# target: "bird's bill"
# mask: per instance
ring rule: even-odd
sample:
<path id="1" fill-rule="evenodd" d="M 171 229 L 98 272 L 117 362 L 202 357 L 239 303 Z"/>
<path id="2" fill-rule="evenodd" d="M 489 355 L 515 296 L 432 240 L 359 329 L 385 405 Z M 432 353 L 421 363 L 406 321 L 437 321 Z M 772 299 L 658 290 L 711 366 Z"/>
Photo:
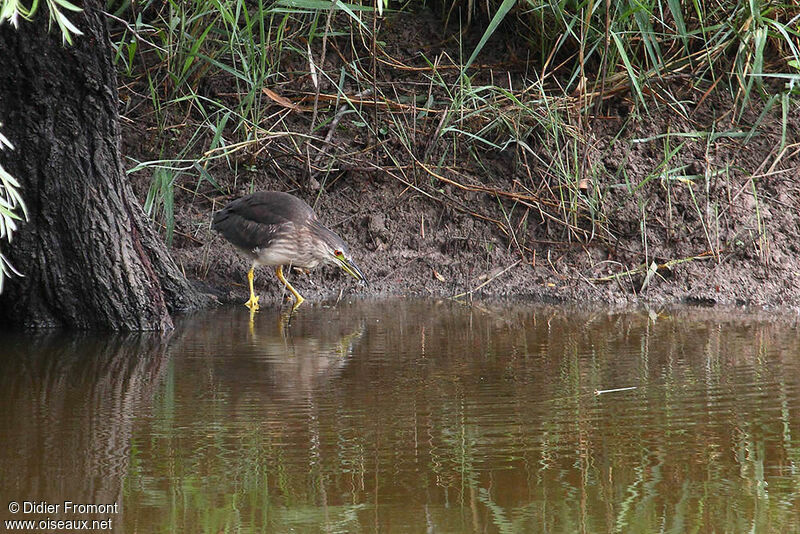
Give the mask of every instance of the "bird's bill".
<path id="1" fill-rule="evenodd" d="M 367 282 L 366 277 L 357 265 L 349 259 L 345 258 L 336 257 L 336 261 L 343 270 L 356 279 L 362 281 Z"/>

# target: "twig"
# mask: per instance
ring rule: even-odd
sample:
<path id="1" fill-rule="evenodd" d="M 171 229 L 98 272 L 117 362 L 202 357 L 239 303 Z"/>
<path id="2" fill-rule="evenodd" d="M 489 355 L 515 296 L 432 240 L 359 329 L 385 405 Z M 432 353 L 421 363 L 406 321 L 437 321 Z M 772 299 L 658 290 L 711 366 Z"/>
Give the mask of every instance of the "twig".
<path id="1" fill-rule="evenodd" d="M 336 114 L 329 125 L 329 130 L 325 138 L 324 143 L 326 145 L 330 145 L 333 136 L 340 121 L 346 113 L 349 108 L 348 103 L 344 103 L 339 108 Z M 314 166 L 318 166 L 322 158 L 326 153 L 324 149 L 319 151 L 314 159 Z M 368 95 L 372 90 L 370 87 L 354 95 L 358 98 Z M 316 177 L 320 172 L 315 172 L 311 177 Z"/>
<path id="2" fill-rule="evenodd" d="M 476 287 L 466 292 L 450 297 L 454 300 L 467 295 L 471 295 L 496 279 L 511 269 L 517 266 L 522 260 L 518 260 L 511 265 L 485 281 Z"/>
<path id="3" fill-rule="evenodd" d="M 557 223 L 562 224 L 577 236 L 586 233 L 579 228 L 541 209 L 541 205 L 548 206 L 554 208 L 559 207 L 550 202 L 541 199 L 536 196 L 516 193 L 483 186 L 470 186 L 459 183 L 435 172 L 423 162 L 419 161 L 419 166 L 429 174 L 441 181 L 449 184 L 466 191 L 475 192 L 479 192 L 510 199 L 518 202 L 528 207 L 539 208 L 541 214 L 545 217 Z"/>
<path id="4" fill-rule="evenodd" d="M 636 385 L 631 387 L 627 387 L 611 389 L 603 390 L 595 390 L 594 393 L 597 396 L 607 393 L 620 392 L 633 390 L 637 389 Z"/>
<path id="5" fill-rule="evenodd" d="M 154 48 L 165 54 L 169 51 L 149 41 L 141 36 L 138 31 L 133 28 L 129 23 L 122 19 L 108 12 L 102 11 L 104 15 L 122 24 L 135 36 L 137 40 Z"/>
<path id="6" fill-rule="evenodd" d="M 325 67 L 326 54 L 327 50 L 327 39 L 331 24 L 332 15 L 336 6 L 336 0 L 332 0 L 328 10 L 324 32 L 323 31 L 322 48 L 320 62 L 320 69 L 324 71 Z M 313 134 L 318 112 L 318 105 L 321 88 L 321 84 L 317 83 L 316 86 L 312 118 L 310 125 L 309 134 Z"/>

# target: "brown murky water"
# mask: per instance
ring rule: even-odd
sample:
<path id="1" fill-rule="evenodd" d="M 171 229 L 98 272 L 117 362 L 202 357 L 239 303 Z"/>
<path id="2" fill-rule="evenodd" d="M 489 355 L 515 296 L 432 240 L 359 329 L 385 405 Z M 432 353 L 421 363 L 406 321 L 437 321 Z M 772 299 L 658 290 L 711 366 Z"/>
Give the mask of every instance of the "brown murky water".
<path id="1" fill-rule="evenodd" d="M 287 324 L 276 311 L 262 310 L 250 326 L 246 309 L 227 309 L 185 318 L 171 336 L 1 335 L 0 346 L 0 520 L 110 520 L 109 528 L 119 532 L 781 532 L 800 532 L 800 337 L 793 321 L 699 310 L 617 313 L 497 305 L 472 307 L 428 301 L 388 301 L 304 307 Z M 65 501 L 118 507 L 64 514 Z M 10 502 L 40 504 L 39 511 L 10 513 Z M 44 502 L 61 506 L 57 512 L 40 507 Z"/>

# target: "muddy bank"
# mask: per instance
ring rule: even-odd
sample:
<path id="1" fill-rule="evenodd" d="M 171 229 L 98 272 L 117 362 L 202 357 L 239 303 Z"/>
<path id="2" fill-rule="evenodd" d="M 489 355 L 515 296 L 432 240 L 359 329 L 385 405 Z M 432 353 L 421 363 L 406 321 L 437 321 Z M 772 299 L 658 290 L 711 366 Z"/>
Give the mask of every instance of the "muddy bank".
<path id="1" fill-rule="evenodd" d="M 314 205 L 319 217 L 349 243 L 354 257 L 371 283 L 364 288 L 335 268 L 320 268 L 307 275 L 295 271 L 290 279 L 303 295 L 312 299 L 335 298 L 338 294 L 367 296 L 400 295 L 451 297 L 466 294 L 529 298 L 548 301 L 623 303 L 627 302 L 727 304 L 788 307 L 800 304 L 800 263 L 797 258 L 800 229 L 800 168 L 795 155 L 753 190 L 746 172 L 731 172 L 740 179 L 712 187 L 719 201 L 715 208 L 726 213 L 715 228 L 707 228 L 687 190 L 674 191 L 670 200 L 657 187 L 644 208 L 633 202 L 621 202 L 613 216 L 613 241 L 569 242 L 562 230 L 542 220 L 529 210 L 505 204 L 515 224 L 525 216 L 528 228 L 509 238 L 492 223 L 458 208 L 463 202 L 479 213 L 502 218 L 504 210 L 494 195 L 465 192 L 445 186 L 443 195 L 435 199 L 380 173 L 350 173 L 322 192 L 305 189 L 256 171 L 229 195 L 213 194 L 178 203 L 178 227 L 172 254 L 187 276 L 201 282 L 223 302 L 243 302 L 247 296 L 246 273 L 250 265 L 209 227 L 211 212 L 252 189 L 290 191 Z M 725 154 L 719 149 L 713 158 L 731 170 L 749 164 L 755 173 L 778 141 L 779 132 L 773 132 L 745 147 L 733 141 Z M 278 302 L 283 290 L 269 269 L 261 268 L 255 281 L 263 302 Z M 640 176 L 654 164 L 645 146 L 626 156 L 630 177 Z M 481 184 L 505 191 L 510 181 L 482 175 Z M 643 289 L 647 273 L 638 266 L 661 264 Z M 689 165 L 706 166 L 703 155 Z M 604 142 L 601 131 L 595 133 L 598 145 Z M 527 249 L 515 246 L 524 236 Z M 640 138 L 645 132 L 630 132 L 631 138 Z M 646 128 L 651 136 L 657 129 L 651 124 Z M 646 240 L 641 230 L 643 210 Z"/>
<path id="2" fill-rule="evenodd" d="M 210 229 L 211 214 L 231 200 L 255 190 L 278 190 L 294 193 L 314 206 L 319 217 L 349 243 L 354 258 L 369 278 L 370 286 L 361 286 L 333 267 L 318 269 L 309 276 L 295 271 L 289 279 L 305 297 L 317 300 L 345 295 L 492 296 L 581 303 L 686 303 L 791 307 L 800 305 L 800 261 L 798 257 L 800 221 L 800 105 L 789 102 L 787 129 L 782 128 L 780 105 L 764 112 L 764 103 L 755 100 L 733 121 L 741 106 L 719 89 L 703 95 L 702 86 L 677 80 L 667 92 L 681 99 L 678 107 L 655 99 L 649 110 L 637 109 L 625 91 L 606 99 L 595 116 L 567 120 L 562 138 L 575 145 L 557 146 L 539 124 L 533 124 L 512 144 L 496 138 L 496 148 L 467 146 L 457 133 L 441 135 L 441 115 L 407 112 L 400 122 L 384 108 L 374 115 L 388 133 L 384 139 L 370 139 L 359 122 L 326 99 L 319 113 L 334 120 L 324 143 L 299 145 L 277 135 L 208 168 L 219 188 L 187 172 L 175 181 L 175 236 L 171 252 L 183 271 L 224 302 L 246 301 L 248 263 Z M 413 37 L 399 31 L 387 37 L 386 49 L 404 58 L 404 68 L 380 65 L 380 82 L 402 93 L 427 82 L 426 64 L 412 50 L 430 50 L 438 35 L 432 23 L 413 26 Z M 124 152 L 137 161 L 160 158 L 144 114 L 124 123 Z M 521 69 L 498 60 L 495 66 L 479 72 L 472 82 L 508 79 L 509 91 L 526 85 Z M 284 290 L 268 268 L 258 270 L 255 283 L 264 303 L 278 302 Z M 314 85 L 306 75 L 275 89 L 287 100 L 306 103 Z M 310 112 L 297 109 L 281 122 L 289 133 L 307 133 Z M 144 202 L 153 173 L 133 173 L 136 192 Z M 494 112 L 488 112 L 458 126 L 481 131 Z M 213 97 L 227 94 L 225 79 L 210 79 L 206 87 Z M 574 158 L 573 183 L 553 171 L 570 158 Z M 279 111 L 287 102 L 272 97 L 261 104 Z M 328 68 L 336 71 L 346 58 L 330 55 Z M 323 84 L 322 93 L 335 94 L 337 89 Z M 356 95 L 356 88 L 344 86 L 342 90 Z M 533 98 L 522 90 L 518 99 Z"/>
<path id="3" fill-rule="evenodd" d="M 230 195 L 209 190 L 200 196 L 181 191 L 176 198 L 176 235 L 171 253 L 189 278 L 200 281 L 223 302 L 246 301 L 246 273 L 250 265 L 210 228 L 211 213 L 229 201 L 252 190 L 289 190 L 314 205 L 319 217 L 349 243 L 354 257 L 371 282 L 365 288 L 334 268 L 317 269 L 309 276 L 295 271 L 290 280 L 304 295 L 313 299 L 334 298 L 340 293 L 365 296 L 404 295 L 449 297 L 466 294 L 530 298 L 547 301 L 624 303 L 629 302 L 724 304 L 789 307 L 800 304 L 800 262 L 798 258 L 800 227 L 800 171 L 796 145 L 776 154 L 781 129 L 776 125 L 745 143 L 735 139 L 721 140 L 709 154 L 703 140 L 690 141 L 699 147 L 681 162 L 702 172 L 711 166 L 728 171 L 711 179 L 707 193 L 696 184 L 680 182 L 669 189 L 659 180 L 650 180 L 645 203 L 634 197 L 605 200 L 615 206 L 606 223 L 612 237 L 600 235 L 584 243 L 533 210 L 489 193 L 465 191 L 448 184 L 430 190 L 398 181 L 388 173 L 344 172 L 324 190 L 298 187 L 297 181 L 283 180 L 259 169 L 241 176 L 217 175 L 218 182 L 229 184 Z M 633 184 L 642 183 L 659 161 L 658 149 L 631 140 L 656 136 L 675 126 L 664 116 L 635 126 L 627 132 L 628 140 L 602 156 L 606 171 L 595 185 L 608 197 L 628 195 L 613 184 L 622 166 Z M 278 302 L 283 290 L 270 270 L 262 268 L 255 280 L 263 301 Z M 511 172 L 473 176 L 475 185 L 499 191 L 514 191 L 515 180 Z M 594 146 L 605 146 L 613 129 L 602 123 L 590 131 Z M 516 234 L 509 236 L 488 219 L 502 220 L 507 216 Z M 660 265 L 645 286 L 647 272 L 642 265 Z"/>

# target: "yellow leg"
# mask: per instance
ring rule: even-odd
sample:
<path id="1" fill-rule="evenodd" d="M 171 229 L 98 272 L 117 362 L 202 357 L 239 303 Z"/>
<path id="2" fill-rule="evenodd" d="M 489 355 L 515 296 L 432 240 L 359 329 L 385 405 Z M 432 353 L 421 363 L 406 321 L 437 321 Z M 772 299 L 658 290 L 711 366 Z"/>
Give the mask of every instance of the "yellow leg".
<path id="1" fill-rule="evenodd" d="M 248 277 L 250 292 L 250 298 L 245 304 L 251 311 L 251 312 L 259 310 L 259 305 L 258 303 L 259 297 L 255 295 L 253 282 L 254 278 L 254 266 L 252 266 L 248 273 Z"/>
<path id="2" fill-rule="evenodd" d="M 301 296 L 285 278 L 282 270 L 282 266 L 278 266 L 276 269 L 276 274 L 278 278 L 293 295 L 295 298 L 295 302 L 293 308 L 293 310 L 303 303 L 305 299 Z"/>

